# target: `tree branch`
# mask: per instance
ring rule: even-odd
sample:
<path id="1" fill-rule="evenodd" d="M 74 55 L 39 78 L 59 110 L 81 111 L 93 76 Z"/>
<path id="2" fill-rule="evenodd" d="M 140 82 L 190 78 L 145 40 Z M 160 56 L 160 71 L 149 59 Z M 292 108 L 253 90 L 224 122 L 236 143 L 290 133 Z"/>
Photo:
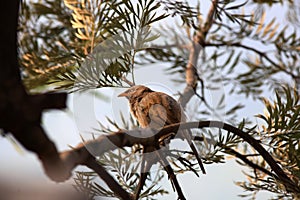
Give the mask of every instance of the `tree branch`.
<path id="1" fill-rule="evenodd" d="M 70 173 L 77 165 L 84 165 L 95 171 L 104 181 L 112 191 L 113 191 L 120 197 L 125 200 L 131 200 L 134 198 L 124 190 L 114 179 L 96 160 L 94 156 L 91 154 L 83 143 L 81 143 L 75 148 L 69 151 L 62 152 L 60 155 L 61 160 L 64 161 L 66 167 L 67 166 Z M 101 136 L 99 145 L 103 142 L 107 141 L 106 138 Z"/>
<path id="2" fill-rule="evenodd" d="M 277 179 L 279 178 L 274 174 L 266 169 L 252 162 L 251 160 L 247 159 L 247 157 L 252 156 L 260 156 L 260 154 L 250 154 L 244 155 L 233 149 L 219 143 L 217 143 L 217 145 L 225 150 L 225 153 L 232 155 L 240 159 L 246 164 L 253 168 L 253 169 L 257 169 L 268 175 Z M 196 141 L 204 141 L 204 138 L 201 136 L 195 136 L 194 139 Z M 208 140 L 209 142 L 209 139 L 205 139 Z"/>
<path id="3" fill-rule="evenodd" d="M 251 160 L 247 159 L 247 155 L 244 155 L 238 152 L 231 148 L 224 146 L 222 146 L 220 147 L 224 148 L 226 152 L 225 153 L 232 155 L 233 155 L 238 158 L 242 160 L 244 163 L 248 165 L 254 169 L 257 169 L 266 174 L 270 176 L 275 178 L 275 179 L 279 180 L 277 176 L 271 172 L 264 168 L 252 162 Z M 219 144 L 218 146 L 220 146 Z"/>
<path id="4" fill-rule="evenodd" d="M 58 152 L 53 142 L 49 139 L 41 125 L 40 126 L 42 112 L 46 109 L 61 109 L 66 107 L 65 101 L 66 103 L 67 94 L 64 93 L 56 94 L 29 95 L 23 85 L 20 74 L 20 67 L 18 63 L 17 46 L 17 33 L 19 6 L 20 0 L 12 0 L 3 2 L 3 10 L 0 14 L 0 26 L 5 27 L 0 33 L 0 42 L 1 46 L 0 51 L 0 113 L 0 126 L 4 131 L 4 133 L 10 132 L 20 143 L 24 147 L 28 150 L 35 153 L 41 161 L 48 176 L 52 178 L 53 180 L 62 181 L 69 178 L 70 174 L 60 159 Z"/>
<path id="5" fill-rule="evenodd" d="M 274 61 L 264 52 L 258 50 L 252 47 L 245 45 L 244 45 L 240 43 L 206 43 L 205 46 L 213 46 L 217 47 L 224 46 L 233 46 L 241 48 L 248 50 L 249 50 L 256 53 L 257 54 L 261 57 L 265 59 L 275 67 L 281 71 L 284 72 L 289 75 L 294 79 L 300 78 L 300 77 L 294 74 L 290 71 L 289 71 L 285 68 L 282 66 L 278 64 Z"/>
<path id="6" fill-rule="evenodd" d="M 90 152 L 94 155 L 100 156 L 105 152 L 111 150 L 122 147 L 128 146 L 132 146 L 135 144 L 139 144 L 150 147 L 155 145 L 163 135 L 167 134 L 171 132 L 177 132 L 178 128 L 182 129 L 201 128 L 210 128 L 214 127 L 223 129 L 228 131 L 242 138 L 252 146 L 264 159 L 267 162 L 278 178 L 282 183 L 286 187 L 287 191 L 300 192 L 300 188 L 288 177 L 282 169 L 268 152 L 264 148 L 259 141 L 255 139 L 247 133 L 228 124 L 218 121 L 201 121 L 199 122 L 189 122 L 180 124 L 180 123 L 167 126 L 163 128 L 155 135 L 148 137 L 151 129 L 140 129 L 125 131 L 114 132 L 109 135 L 103 135 L 99 137 L 95 140 L 87 142 L 84 147 L 82 143 L 74 149 L 63 153 L 61 155 L 62 160 L 64 160 L 66 165 L 70 171 L 79 164 L 84 164 L 88 158 L 89 160 Z"/>
<path id="7" fill-rule="evenodd" d="M 186 68 L 186 86 L 178 101 L 183 106 L 181 107 L 185 108 L 190 99 L 191 99 L 196 92 L 195 92 L 197 88 L 197 83 L 199 79 L 199 77 L 197 72 L 197 68 L 198 59 L 201 49 L 205 46 L 205 42 L 207 34 L 209 31 L 214 21 L 214 15 L 216 11 L 217 7 L 218 0 L 213 0 L 205 22 L 203 26 L 199 28 L 199 29 L 193 38 L 192 44 L 190 50 L 189 59 Z"/>
<path id="8" fill-rule="evenodd" d="M 147 162 L 146 163 L 145 156 L 143 155 L 141 166 L 141 169 L 139 182 L 137 186 L 136 191 L 134 196 L 134 200 L 138 200 L 140 196 L 140 194 L 145 184 L 146 179 L 149 173 L 148 171 L 151 169 L 152 165 L 153 164 L 151 164 Z"/>

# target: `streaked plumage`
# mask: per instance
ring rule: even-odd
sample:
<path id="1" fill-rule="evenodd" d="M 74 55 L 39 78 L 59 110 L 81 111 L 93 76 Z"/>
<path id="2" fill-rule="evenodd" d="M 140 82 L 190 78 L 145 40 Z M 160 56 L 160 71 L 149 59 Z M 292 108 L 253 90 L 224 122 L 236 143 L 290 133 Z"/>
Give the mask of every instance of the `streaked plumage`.
<path id="1" fill-rule="evenodd" d="M 137 85 L 130 88 L 124 92 L 119 95 L 119 97 L 126 97 L 129 101 L 131 111 L 132 115 L 136 118 L 140 125 L 140 126 L 144 128 L 149 127 L 159 129 L 164 126 L 186 121 L 186 118 L 184 114 L 183 110 L 178 102 L 170 96 L 164 93 L 154 91 L 147 87 L 141 85 Z M 184 136 L 188 141 L 192 150 L 196 157 L 201 169 L 204 174 L 205 170 L 194 145 L 191 140 L 191 134 L 190 130 L 184 130 L 180 132 L 182 132 Z"/>
<path id="2" fill-rule="evenodd" d="M 182 114 L 181 113 L 182 110 L 179 104 L 171 97 L 165 93 L 152 91 L 150 88 L 143 86 L 139 85 L 131 88 L 118 96 L 124 96 L 128 98 L 132 115 L 136 118 L 139 123 L 141 127 L 146 128 L 144 127 L 149 127 L 158 129 L 164 126 L 176 123 L 182 121 L 181 118 Z M 185 121 L 185 117 L 183 115 L 183 121 Z"/>

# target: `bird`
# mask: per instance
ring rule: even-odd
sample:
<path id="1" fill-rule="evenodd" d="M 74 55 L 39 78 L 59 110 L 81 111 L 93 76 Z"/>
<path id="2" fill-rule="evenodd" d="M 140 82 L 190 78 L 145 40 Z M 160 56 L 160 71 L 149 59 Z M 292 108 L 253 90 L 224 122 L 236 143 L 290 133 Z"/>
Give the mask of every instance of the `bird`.
<path id="1" fill-rule="evenodd" d="M 186 121 L 186 117 L 184 113 L 182 108 L 178 102 L 170 96 L 162 92 L 154 91 L 147 87 L 142 85 L 133 86 L 124 92 L 118 95 L 118 97 L 125 97 L 129 100 L 130 110 L 134 118 L 136 118 L 139 124 L 143 128 L 152 128 L 158 130 L 165 126 Z M 158 157 L 154 156 L 155 157 L 149 156 L 146 163 L 145 156 L 144 155 L 141 164 L 141 174 L 140 179 L 135 192 L 134 200 L 139 199 L 140 194 L 143 187 L 145 183 L 148 172 L 153 164 L 157 161 Z M 199 156 L 196 148 L 191 139 L 191 131 L 187 129 L 185 130 L 180 130 L 185 139 L 187 139 L 190 146 L 199 164 L 200 168 L 204 174 L 206 173 L 202 162 Z M 150 147 L 147 147 L 143 150 L 145 154 L 154 150 Z M 162 142 L 170 138 L 174 137 L 174 134 L 172 134 L 162 138 Z"/>
<path id="2" fill-rule="evenodd" d="M 128 99 L 130 107 L 131 113 L 137 120 L 139 124 L 142 128 L 146 128 L 150 127 L 159 130 L 165 126 L 170 125 L 175 123 L 186 122 L 187 118 L 185 115 L 181 106 L 176 100 L 167 94 L 160 92 L 154 91 L 147 87 L 142 85 L 134 85 L 124 92 L 118 95 L 118 97 L 124 97 Z M 204 175 L 206 173 L 202 162 L 199 156 L 196 147 L 192 142 L 191 131 L 187 129 L 185 130 L 181 130 L 183 137 L 187 139 L 190 146 L 199 164 L 201 170 Z"/>

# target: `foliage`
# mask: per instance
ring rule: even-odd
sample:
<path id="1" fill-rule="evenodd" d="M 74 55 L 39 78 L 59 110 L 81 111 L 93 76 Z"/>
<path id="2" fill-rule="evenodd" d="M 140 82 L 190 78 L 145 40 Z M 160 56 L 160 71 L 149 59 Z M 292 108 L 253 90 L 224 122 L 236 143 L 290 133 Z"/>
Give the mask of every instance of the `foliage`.
<path id="1" fill-rule="evenodd" d="M 300 179 L 300 151 L 299 147 L 300 125 L 300 119 L 299 114 L 300 110 L 299 91 L 291 89 L 287 87 L 283 87 L 281 90 L 276 91 L 276 99 L 272 102 L 267 99 L 263 99 L 267 111 L 263 114 L 259 114 L 257 117 L 263 120 L 264 124 L 257 130 L 260 140 L 269 150 L 274 158 L 281 163 L 285 171 L 291 178 L 294 182 L 299 183 Z M 293 199 L 299 198 L 298 194 L 286 193 L 285 188 L 273 177 L 259 171 L 253 170 L 253 174 L 247 174 L 248 181 L 246 182 L 237 183 L 248 191 L 257 192 L 261 190 L 267 190 L 278 195 L 276 199 L 288 198 Z M 260 157 L 254 156 L 251 162 L 258 164 L 268 170 L 271 171 L 264 161 L 259 158 Z"/>
<path id="2" fill-rule="evenodd" d="M 29 90 L 48 83 L 55 83 L 59 86 L 58 89 L 70 89 L 79 90 L 102 87 L 115 86 L 121 86 L 120 78 L 131 70 L 133 70 L 133 62 L 136 52 L 143 48 L 144 44 L 156 38 L 147 31 L 149 25 L 166 17 L 167 14 L 157 15 L 155 11 L 159 8 L 159 4 L 154 1 L 140 1 L 135 6 L 129 1 L 104 1 L 100 0 L 92 1 L 72 1 L 66 0 L 62 2 L 47 0 L 45 2 L 29 4 L 27 1 L 23 1 L 20 22 L 20 28 L 21 32 L 20 37 L 20 62 L 22 67 L 24 80 L 25 84 Z M 116 52 L 107 51 L 114 49 Z M 103 51 L 109 53 L 104 55 Z M 96 53 L 90 57 L 91 53 Z"/>

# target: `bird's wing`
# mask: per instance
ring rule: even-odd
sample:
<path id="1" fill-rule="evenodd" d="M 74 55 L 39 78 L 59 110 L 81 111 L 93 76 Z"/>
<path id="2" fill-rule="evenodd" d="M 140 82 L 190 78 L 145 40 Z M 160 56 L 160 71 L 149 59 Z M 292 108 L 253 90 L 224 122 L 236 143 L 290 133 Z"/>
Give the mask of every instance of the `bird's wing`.
<path id="1" fill-rule="evenodd" d="M 158 129 L 164 126 L 172 124 L 186 121 L 186 117 L 184 114 L 182 109 L 176 100 L 164 93 L 158 92 L 151 92 L 144 96 L 141 100 L 136 106 L 137 107 L 136 112 L 136 116 L 139 123 L 142 127 L 149 127 Z M 183 138 L 181 139 L 186 139 L 194 154 L 199 164 L 201 169 L 204 174 L 206 173 L 202 162 L 199 156 L 196 148 L 192 141 L 192 134 L 190 130 L 179 130 L 177 133 L 178 137 Z"/>
<path id="2" fill-rule="evenodd" d="M 141 126 L 144 127 L 160 128 L 164 126 L 179 122 L 181 121 L 181 109 L 177 102 L 171 97 L 166 94 L 158 92 L 152 92 L 143 97 L 143 98 L 137 106 L 137 118 Z"/>

